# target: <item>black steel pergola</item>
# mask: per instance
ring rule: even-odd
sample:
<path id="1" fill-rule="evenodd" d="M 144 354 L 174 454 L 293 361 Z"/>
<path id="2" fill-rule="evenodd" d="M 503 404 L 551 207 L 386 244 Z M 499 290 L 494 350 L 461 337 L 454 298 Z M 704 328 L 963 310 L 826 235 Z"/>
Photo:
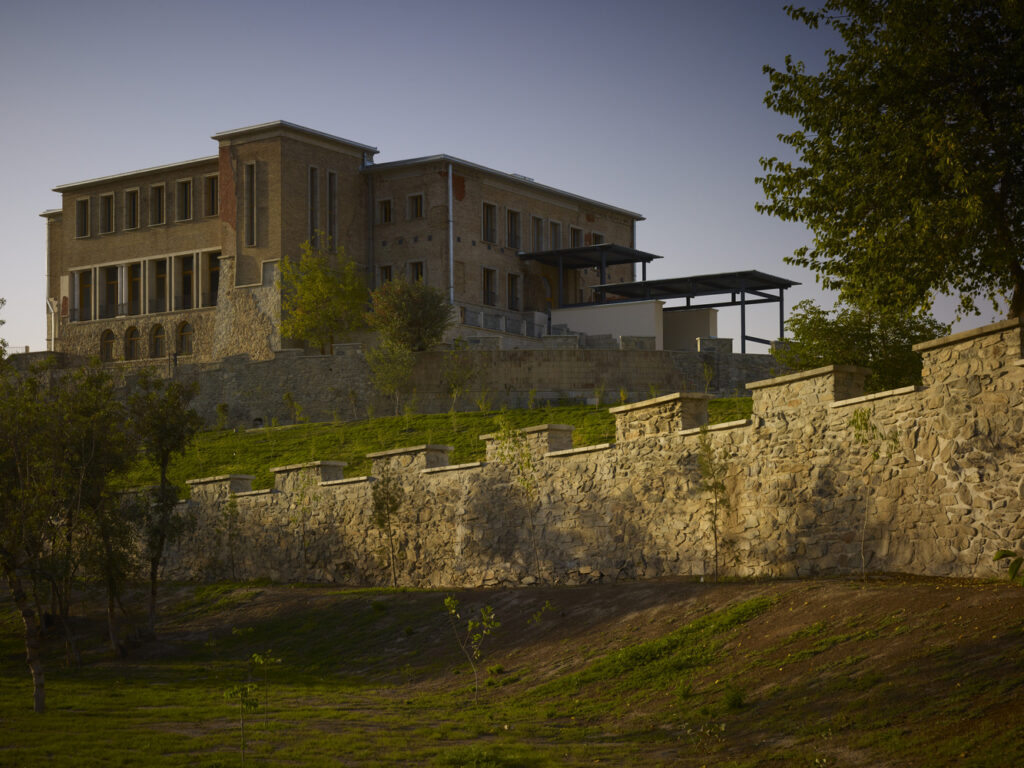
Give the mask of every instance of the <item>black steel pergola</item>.
<path id="1" fill-rule="evenodd" d="M 600 275 L 599 285 L 593 287 L 599 304 L 628 301 L 685 299 L 685 306 L 667 307 L 665 311 L 739 306 L 741 319 L 741 352 L 745 353 L 747 341 L 769 345 L 771 341 L 746 334 L 746 307 L 752 304 L 779 303 L 779 338 L 784 337 L 784 291 L 801 283 L 754 270 L 652 280 L 646 280 L 646 264 L 663 257 L 612 243 L 591 246 L 518 254 L 522 260 L 538 262 L 558 268 L 558 278 L 556 306 L 575 306 L 563 303 L 563 277 L 565 270 L 596 268 Z M 642 280 L 628 283 L 608 283 L 606 273 L 608 266 L 637 263 L 642 264 Z M 728 296 L 728 299 L 702 300 L 717 296 Z"/>
<path id="2" fill-rule="evenodd" d="M 646 264 L 663 257 L 619 245 L 607 243 L 597 245 L 524 253 L 519 253 L 519 258 L 524 261 L 534 261 L 550 266 L 556 267 L 558 271 L 556 305 L 560 307 L 569 305 L 563 304 L 563 277 L 565 270 L 573 270 L 595 268 L 599 271 L 600 283 L 606 283 L 606 271 L 609 266 L 640 263 L 642 267 L 642 279 L 646 280 Z"/>
<path id="3" fill-rule="evenodd" d="M 768 345 L 770 340 L 748 335 L 746 331 L 746 307 L 750 305 L 772 303 L 779 303 L 779 338 L 784 337 L 784 291 L 801 283 L 754 270 L 732 272 L 627 283 L 604 283 L 595 287 L 602 303 L 609 301 L 608 295 L 614 295 L 621 301 L 685 299 L 685 306 L 669 308 L 665 311 L 739 306 L 741 318 L 741 352 L 746 352 L 746 342 L 751 341 Z M 728 299 L 693 301 L 702 297 L 726 296 Z"/>

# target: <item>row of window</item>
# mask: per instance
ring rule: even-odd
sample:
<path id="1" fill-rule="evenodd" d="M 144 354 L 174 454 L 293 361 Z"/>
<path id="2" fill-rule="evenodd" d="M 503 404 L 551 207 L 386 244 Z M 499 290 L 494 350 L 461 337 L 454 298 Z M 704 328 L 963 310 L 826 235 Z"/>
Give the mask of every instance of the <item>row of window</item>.
<path id="1" fill-rule="evenodd" d="M 533 252 L 563 248 L 562 224 L 558 221 L 548 220 L 538 216 L 530 216 L 529 250 Z M 486 243 L 499 244 L 499 226 L 498 205 L 490 203 L 482 203 L 481 240 Z M 523 250 L 522 229 L 522 216 L 519 211 L 508 209 L 505 212 L 505 245 L 516 250 Z M 582 228 L 569 226 L 569 248 L 576 248 L 588 245 L 598 245 L 605 242 L 604 234 L 594 231 L 587 236 Z"/>
<path id="2" fill-rule="evenodd" d="M 421 281 L 425 279 L 425 266 L 423 261 L 414 261 L 406 263 L 406 279 L 411 282 Z M 377 275 L 378 281 L 378 285 L 391 281 L 393 277 L 392 265 L 383 265 L 378 267 L 378 271 Z"/>
<path id="3" fill-rule="evenodd" d="M 69 274 L 69 321 L 76 322 L 130 315 L 138 315 L 216 306 L 219 287 L 219 252 L 202 252 L 74 271 Z"/>
<path id="4" fill-rule="evenodd" d="M 164 358 L 167 354 L 167 342 L 166 333 L 162 325 L 155 325 L 148 334 L 148 348 L 144 349 L 142 337 L 139 330 L 134 326 L 127 329 L 124 334 L 122 359 L 130 361 L 146 358 Z M 189 322 L 181 322 L 175 331 L 174 346 L 175 352 L 180 355 L 191 355 L 193 351 L 194 330 Z M 109 329 L 102 332 L 100 339 L 100 359 L 104 362 L 110 362 L 116 359 L 117 335 Z"/>
<path id="5" fill-rule="evenodd" d="M 424 196 L 421 194 L 413 194 L 406 197 L 405 216 L 406 220 L 417 220 L 423 218 L 425 209 L 424 204 Z M 377 207 L 377 224 L 383 224 L 391 223 L 394 219 L 394 207 L 392 199 L 378 200 Z"/>
<path id="6" fill-rule="evenodd" d="M 96 228 L 99 235 L 116 232 L 119 221 L 121 230 L 126 231 L 138 229 L 143 219 L 143 212 L 147 215 L 148 226 L 157 226 L 166 224 L 168 220 L 168 198 L 166 185 L 161 183 L 149 186 L 148 195 L 144 200 L 140 188 L 127 189 L 122 192 L 119 211 L 115 193 L 106 193 L 98 196 Z M 186 178 L 175 181 L 173 214 L 175 221 L 191 221 L 194 217 L 194 179 Z M 202 215 L 206 217 L 218 216 L 219 210 L 219 182 L 217 173 L 202 177 Z M 76 222 L 75 237 L 80 238 L 90 237 L 93 231 L 92 196 L 76 199 Z"/>

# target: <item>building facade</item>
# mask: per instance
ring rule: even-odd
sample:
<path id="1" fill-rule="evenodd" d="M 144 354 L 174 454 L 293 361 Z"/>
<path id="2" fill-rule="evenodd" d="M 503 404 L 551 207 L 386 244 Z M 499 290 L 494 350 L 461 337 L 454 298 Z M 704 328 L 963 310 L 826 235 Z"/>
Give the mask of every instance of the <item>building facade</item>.
<path id="1" fill-rule="evenodd" d="M 261 361 L 294 344 L 279 335 L 281 300 L 277 280 L 279 260 L 300 254 L 301 243 L 313 239 L 336 246 L 364 269 L 370 287 L 396 278 L 422 280 L 444 292 L 458 311 L 458 334 L 485 332 L 510 338 L 540 336 L 552 309 L 592 300 L 595 284 L 633 280 L 632 263 L 563 271 L 529 254 L 609 244 L 634 248 L 637 214 L 445 155 L 374 164 L 376 148 L 280 121 L 216 134 L 217 155 L 60 186 L 61 208 L 44 212 L 48 230 L 47 279 L 48 345 L 53 351 L 99 357 L 105 361 L 144 361 L 179 356 L 202 363 L 242 354 Z"/>

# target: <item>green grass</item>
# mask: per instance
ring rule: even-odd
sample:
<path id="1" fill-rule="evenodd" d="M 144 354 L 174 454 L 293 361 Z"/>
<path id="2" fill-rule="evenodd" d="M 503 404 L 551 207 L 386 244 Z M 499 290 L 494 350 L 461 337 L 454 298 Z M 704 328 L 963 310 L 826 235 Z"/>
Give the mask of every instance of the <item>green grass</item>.
<path id="1" fill-rule="evenodd" d="M 112 659 L 104 650 L 100 596 L 81 625 L 85 664 L 79 669 L 64 668 L 59 638 L 46 645 L 48 712 L 34 716 L 17 621 L 8 595 L 0 596 L 0 766 L 241 766 L 239 709 L 224 693 L 250 678 L 260 684 L 259 708 L 246 716 L 246 766 L 490 766 L 494 768 L 595 765 L 784 766 L 902 765 L 919 767 L 1013 765 L 1023 757 L 1012 706 L 1024 680 L 1024 655 L 1018 647 L 1022 624 L 995 617 L 953 653 L 926 650 L 913 671 L 905 664 L 867 665 L 865 652 L 883 653 L 898 625 L 917 635 L 907 652 L 934 639 L 927 620 L 899 611 L 844 615 L 793 626 L 787 594 L 804 588 L 794 583 L 694 585 L 698 603 L 675 609 L 667 602 L 656 626 L 638 618 L 619 584 L 555 591 L 474 592 L 465 604 L 493 601 L 504 624 L 480 664 L 494 684 L 482 687 L 479 705 L 473 703 L 472 677 L 451 636 L 440 592 L 426 590 L 340 589 L 241 584 L 167 587 L 176 596 L 163 606 L 160 641 L 132 651 L 128 659 Z M 811 668 L 809 664 L 766 668 L 749 662 L 747 643 L 772 632 L 776 622 L 789 622 L 770 644 L 773 656 L 789 645 L 814 646 L 838 663 Z M 594 613 L 618 606 L 604 621 L 579 630 L 561 609 L 582 602 Z M 250 655 L 268 652 L 282 661 L 265 669 L 248 664 Z M 547 597 L 558 606 L 539 623 L 529 621 Z M 573 668 L 535 668 L 575 652 Z M 843 648 L 824 648 L 828 639 L 841 636 Z M 857 652 L 856 671 L 842 662 Z M 610 631 L 615 642 L 599 642 Z M 646 637 L 629 640 L 646 627 Z"/>
<path id="2" fill-rule="evenodd" d="M 497 419 L 504 413 L 517 428 L 547 423 L 570 424 L 574 426 L 574 446 L 585 446 L 615 441 L 615 420 L 605 407 L 574 405 L 508 411 L 468 412 L 453 414 L 419 414 L 343 423 L 312 423 L 237 432 L 227 430 L 202 432 L 183 456 L 175 457 L 171 467 L 171 479 L 184 492 L 185 480 L 229 474 L 254 474 L 253 488 L 270 488 L 274 480 L 269 468 L 318 460 L 340 460 L 348 463 L 344 474 L 350 478 L 368 474 L 371 465 L 365 454 L 389 449 L 430 443 L 452 445 L 451 464 L 483 460 L 485 447 L 479 436 L 497 431 Z M 709 420 L 718 423 L 748 418 L 751 411 L 751 398 L 724 398 L 709 401 Z M 156 469 L 147 462 L 140 462 L 122 478 L 125 487 L 142 487 L 157 482 Z"/>

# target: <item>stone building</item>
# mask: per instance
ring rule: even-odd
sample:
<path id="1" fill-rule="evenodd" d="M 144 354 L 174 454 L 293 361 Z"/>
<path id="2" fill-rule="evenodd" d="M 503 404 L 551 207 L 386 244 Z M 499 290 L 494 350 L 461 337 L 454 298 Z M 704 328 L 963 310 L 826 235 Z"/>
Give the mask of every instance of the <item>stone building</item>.
<path id="1" fill-rule="evenodd" d="M 117 361 L 184 356 L 195 362 L 209 362 L 244 353 L 254 360 L 270 359 L 289 342 L 279 334 L 280 294 L 276 284 L 279 260 L 299 254 L 302 242 L 325 237 L 363 267 L 370 286 L 395 278 L 421 279 L 444 292 L 458 311 L 463 330 L 529 339 L 550 331 L 550 310 L 594 299 L 594 285 L 633 281 L 636 266 L 657 258 L 634 250 L 638 214 L 445 155 L 374 164 L 376 148 L 281 121 L 214 134 L 217 155 L 58 186 L 62 207 L 44 212 L 48 230 L 47 279 L 48 345 L 53 351 Z M 563 250 L 581 257 L 566 265 L 559 258 Z"/>

